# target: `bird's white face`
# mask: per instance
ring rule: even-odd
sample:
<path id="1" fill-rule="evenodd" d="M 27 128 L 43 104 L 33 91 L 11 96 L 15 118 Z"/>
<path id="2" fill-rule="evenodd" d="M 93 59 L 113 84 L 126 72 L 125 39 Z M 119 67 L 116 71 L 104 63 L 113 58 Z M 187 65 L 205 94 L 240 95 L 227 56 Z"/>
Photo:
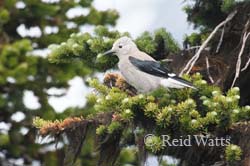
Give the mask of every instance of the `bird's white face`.
<path id="1" fill-rule="evenodd" d="M 113 46 L 111 50 L 113 52 L 120 58 L 121 57 L 127 55 L 132 52 L 138 49 L 135 43 L 128 37 L 122 37 L 115 41 L 115 44 L 114 42 Z"/>

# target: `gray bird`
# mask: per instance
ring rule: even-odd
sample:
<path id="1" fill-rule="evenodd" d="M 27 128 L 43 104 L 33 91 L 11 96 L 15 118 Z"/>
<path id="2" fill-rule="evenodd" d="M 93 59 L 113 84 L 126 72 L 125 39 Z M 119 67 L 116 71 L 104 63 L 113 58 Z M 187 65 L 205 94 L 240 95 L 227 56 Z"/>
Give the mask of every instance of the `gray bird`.
<path id="1" fill-rule="evenodd" d="M 179 77 L 175 74 L 170 72 L 166 67 L 162 65 L 150 56 L 147 54 L 139 50 L 134 42 L 128 37 L 121 37 L 114 43 L 112 49 L 104 53 L 104 55 L 111 54 L 115 54 L 118 56 L 119 60 L 118 66 L 120 71 L 122 75 L 129 84 L 136 88 L 139 93 L 146 93 L 154 90 L 162 86 L 168 88 L 184 88 L 186 87 L 196 89 L 191 83 Z"/>

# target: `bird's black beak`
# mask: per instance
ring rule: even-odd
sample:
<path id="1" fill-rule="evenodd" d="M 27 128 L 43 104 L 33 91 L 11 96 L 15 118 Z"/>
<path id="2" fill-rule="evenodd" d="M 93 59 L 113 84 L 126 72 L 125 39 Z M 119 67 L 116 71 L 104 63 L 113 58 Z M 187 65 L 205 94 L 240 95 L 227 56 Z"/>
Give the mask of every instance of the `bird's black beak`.
<path id="1" fill-rule="evenodd" d="M 116 52 L 112 50 L 110 50 L 105 52 L 104 51 L 103 55 L 110 55 Z"/>

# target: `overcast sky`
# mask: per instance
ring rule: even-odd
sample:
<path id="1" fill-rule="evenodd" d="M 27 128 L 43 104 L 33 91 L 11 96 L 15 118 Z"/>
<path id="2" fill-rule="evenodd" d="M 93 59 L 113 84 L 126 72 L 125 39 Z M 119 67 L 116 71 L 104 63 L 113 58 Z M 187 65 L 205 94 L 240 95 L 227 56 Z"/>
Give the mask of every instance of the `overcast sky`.
<path id="1" fill-rule="evenodd" d="M 140 34 L 145 31 L 154 31 L 155 29 L 163 27 L 173 34 L 173 36 L 177 39 L 180 44 L 185 33 L 192 33 L 192 26 L 189 26 L 186 20 L 186 14 L 182 11 L 183 5 L 183 0 L 104 0 L 95 0 L 94 5 L 97 9 L 102 10 L 112 8 L 117 10 L 120 14 L 120 18 L 116 28 L 120 31 L 126 31 L 130 32 L 134 37 Z"/>

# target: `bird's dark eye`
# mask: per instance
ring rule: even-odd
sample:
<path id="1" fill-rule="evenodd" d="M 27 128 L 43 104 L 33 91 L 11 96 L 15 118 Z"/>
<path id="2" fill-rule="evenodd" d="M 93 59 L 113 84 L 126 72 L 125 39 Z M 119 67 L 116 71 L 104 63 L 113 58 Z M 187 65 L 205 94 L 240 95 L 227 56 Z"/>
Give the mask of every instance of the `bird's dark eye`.
<path id="1" fill-rule="evenodd" d="M 122 45 L 119 45 L 119 48 L 122 48 Z"/>

